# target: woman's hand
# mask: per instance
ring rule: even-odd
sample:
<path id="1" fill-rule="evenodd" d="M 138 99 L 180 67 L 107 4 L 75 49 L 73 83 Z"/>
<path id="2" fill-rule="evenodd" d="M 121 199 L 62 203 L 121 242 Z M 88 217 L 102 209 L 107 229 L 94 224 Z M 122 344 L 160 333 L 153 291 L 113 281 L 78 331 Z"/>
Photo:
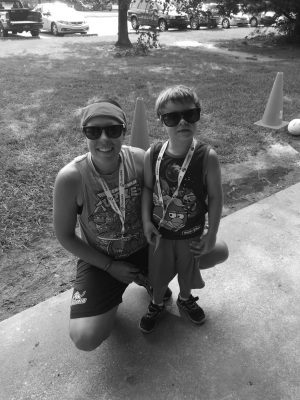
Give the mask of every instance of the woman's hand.
<path id="1" fill-rule="evenodd" d="M 144 228 L 144 234 L 149 244 L 155 246 L 156 244 L 157 237 L 160 238 L 161 236 L 161 235 L 151 221 L 150 221 L 143 224 Z"/>
<path id="2" fill-rule="evenodd" d="M 133 264 L 120 260 L 114 260 L 110 266 L 107 271 L 111 276 L 120 281 L 124 283 L 129 284 L 133 282 L 136 278 L 139 272 L 139 269 L 133 266 Z"/>
<path id="3" fill-rule="evenodd" d="M 199 257 L 203 255 L 211 252 L 215 246 L 216 242 L 216 235 L 210 234 L 208 233 L 203 235 L 200 239 L 200 241 L 195 241 L 191 242 L 190 247 L 191 252 L 194 253 L 194 257 Z"/>

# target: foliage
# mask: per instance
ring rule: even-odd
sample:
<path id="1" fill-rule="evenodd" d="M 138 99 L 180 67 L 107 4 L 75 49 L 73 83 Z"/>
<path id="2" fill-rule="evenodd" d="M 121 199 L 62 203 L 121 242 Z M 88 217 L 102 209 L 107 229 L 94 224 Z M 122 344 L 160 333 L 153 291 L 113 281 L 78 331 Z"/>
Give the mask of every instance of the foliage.
<path id="1" fill-rule="evenodd" d="M 138 55 L 146 55 L 148 54 L 150 49 L 156 48 L 160 47 L 158 38 L 159 34 L 155 29 L 153 29 L 149 31 L 138 31 L 136 32 L 140 35 L 139 36 L 135 45 L 134 44 L 135 54 Z"/>
<path id="2" fill-rule="evenodd" d="M 287 36 L 291 40 L 300 42 L 300 0 L 265 0 L 261 1 L 255 0 L 218 0 L 219 6 L 223 9 L 225 13 L 233 13 L 238 11 L 239 7 L 238 5 L 241 4 L 241 8 L 246 12 L 253 13 L 258 13 L 268 11 L 273 11 L 277 16 L 275 26 L 280 34 Z"/>
<path id="3" fill-rule="evenodd" d="M 203 5 L 203 1 L 199 0 L 174 0 L 174 5 L 175 3 L 178 11 L 182 11 L 188 13 L 190 9 L 191 10 L 195 11 L 201 9 L 202 5 Z"/>
<path id="4" fill-rule="evenodd" d="M 137 40 L 130 49 L 126 49 L 122 52 L 119 48 L 117 52 L 115 55 L 116 57 L 129 56 L 146 56 L 148 55 L 150 50 L 156 48 L 160 48 L 160 46 L 158 38 L 159 34 L 155 29 L 150 29 L 152 30 L 146 31 L 137 30 L 136 33 L 140 35 L 139 36 Z"/>

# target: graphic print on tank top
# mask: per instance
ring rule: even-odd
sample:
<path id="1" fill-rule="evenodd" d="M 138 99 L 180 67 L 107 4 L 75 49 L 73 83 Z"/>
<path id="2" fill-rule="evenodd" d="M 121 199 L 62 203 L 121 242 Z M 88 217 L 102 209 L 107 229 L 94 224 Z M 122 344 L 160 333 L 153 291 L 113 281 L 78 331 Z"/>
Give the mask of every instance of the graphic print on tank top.
<path id="1" fill-rule="evenodd" d="M 97 236 L 97 245 L 108 254 L 117 257 L 126 257 L 143 245 L 145 240 L 142 233 L 141 222 L 137 217 L 140 213 L 140 208 L 141 188 L 137 180 L 135 179 L 125 184 L 125 200 L 126 204 L 125 221 L 125 233 L 123 237 L 121 232 L 122 226 L 119 215 L 114 211 L 108 201 L 107 197 L 103 191 L 96 193 L 97 199 L 94 210 L 88 219 L 95 224 Z M 119 187 L 110 190 L 118 206 L 120 204 Z"/>
<path id="2" fill-rule="evenodd" d="M 189 186 L 190 177 L 187 174 L 184 179 L 179 190 L 177 197 L 173 199 L 168 208 L 164 219 L 161 224 L 161 227 L 171 231 L 176 232 L 187 226 L 189 221 L 200 213 L 200 205 L 194 192 Z M 178 176 L 180 169 L 180 165 L 173 161 L 165 164 L 165 168 L 160 168 L 160 182 L 164 205 L 168 203 L 177 187 L 178 180 Z M 158 224 L 162 217 L 162 209 L 159 204 L 157 193 L 157 184 L 155 183 L 153 198 L 154 207 L 153 212 L 153 220 Z"/>

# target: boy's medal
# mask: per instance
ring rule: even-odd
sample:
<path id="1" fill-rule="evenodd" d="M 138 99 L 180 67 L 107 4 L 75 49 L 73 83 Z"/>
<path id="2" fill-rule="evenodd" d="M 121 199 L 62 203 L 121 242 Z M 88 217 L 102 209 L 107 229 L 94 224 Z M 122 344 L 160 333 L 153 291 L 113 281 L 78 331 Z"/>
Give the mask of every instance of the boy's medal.
<path id="1" fill-rule="evenodd" d="M 170 204 L 173 200 L 178 195 L 179 189 L 186 172 L 188 168 L 194 153 L 196 145 L 196 140 L 194 137 L 183 163 L 178 174 L 178 180 L 177 187 L 169 201 L 167 202 L 165 208 L 164 205 L 163 198 L 161 188 L 159 176 L 159 171 L 161 162 L 169 141 L 166 141 L 163 145 L 159 153 L 155 167 L 155 173 L 158 195 L 158 200 L 162 209 L 162 217 L 159 223 L 159 229 L 164 219 L 167 211 Z"/>

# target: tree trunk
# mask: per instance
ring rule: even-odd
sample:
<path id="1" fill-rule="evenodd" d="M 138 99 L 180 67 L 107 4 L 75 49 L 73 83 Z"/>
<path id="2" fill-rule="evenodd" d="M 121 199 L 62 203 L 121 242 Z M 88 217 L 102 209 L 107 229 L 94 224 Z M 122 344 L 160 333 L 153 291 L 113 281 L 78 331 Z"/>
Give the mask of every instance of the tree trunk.
<path id="1" fill-rule="evenodd" d="M 130 0 L 118 0 L 118 9 L 119 7 L 118 14 L 118 40 L 115 45 L 121 47 L 131 47 L 132 45 L 129 39 L 128 34 L 127 15 L 127 11 L 129 6 Z"/>

